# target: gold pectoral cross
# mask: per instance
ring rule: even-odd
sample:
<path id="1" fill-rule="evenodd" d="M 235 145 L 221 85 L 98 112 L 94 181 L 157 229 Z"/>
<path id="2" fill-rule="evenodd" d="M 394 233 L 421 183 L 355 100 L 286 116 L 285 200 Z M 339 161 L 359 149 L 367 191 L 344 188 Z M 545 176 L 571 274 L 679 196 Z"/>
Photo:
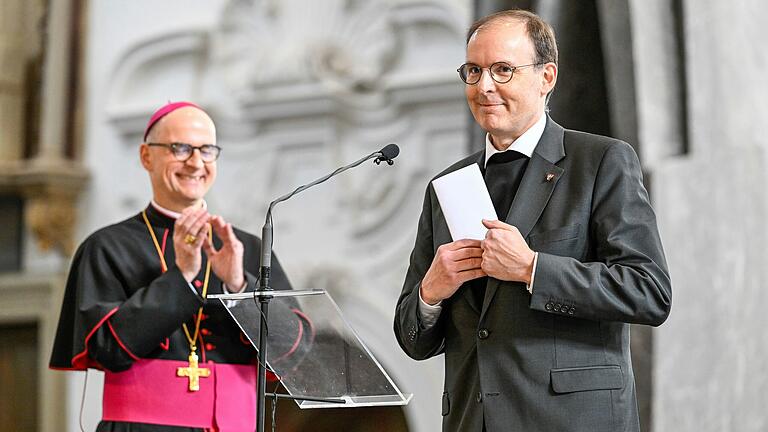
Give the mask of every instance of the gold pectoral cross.
<path id="1" fill-rule="evenodd" d="M 206 368 L 198 368 L 198 356 L 194 351 L 189 354 L 189 367 L 181 367 L 177 368 L 177 376 L 182 377 L 188 377 L 189 381 L 189 391 L 195 392 L 200 390 L 199 381 L 199 377 L 209 377 L 211 373 L 210 369 Z"/>

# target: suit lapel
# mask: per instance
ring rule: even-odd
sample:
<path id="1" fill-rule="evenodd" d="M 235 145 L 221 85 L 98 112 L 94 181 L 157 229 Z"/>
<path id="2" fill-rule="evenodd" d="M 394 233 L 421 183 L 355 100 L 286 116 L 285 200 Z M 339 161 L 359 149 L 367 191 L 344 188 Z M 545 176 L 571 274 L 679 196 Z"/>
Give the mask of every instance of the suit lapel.
<path id="1" fill-rule="evenodd" d="M 548 117 L 545 129 L 532 155 L 512 204 L 505 220 L 509 224 L 517 227 L 523 238 L 526 238 L 538 220 L 547 204 L 557 183 L 565 170 L 555 164 L 565 156 L 563 141 L 564 129 Z M 481 314 L 482 320 L 500 284 L 499 280 L 489 277 Z"/>

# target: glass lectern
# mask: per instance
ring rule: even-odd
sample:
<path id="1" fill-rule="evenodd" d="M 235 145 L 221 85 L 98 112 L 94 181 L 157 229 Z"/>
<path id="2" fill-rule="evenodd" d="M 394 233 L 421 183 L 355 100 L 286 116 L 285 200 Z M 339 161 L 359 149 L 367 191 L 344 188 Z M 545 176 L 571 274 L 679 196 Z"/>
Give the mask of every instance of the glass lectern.
<path id="1" fill-rule="evenodd" d="M 259 296 L 266 295 L 270 296 L 267 330 L 267 368 L 274 373 L 300 408 L 320 408 L 406 405 L 413 395 L 402 393 L 344 318 L 335 302 L 324 290 L 289 290 L 216 295 L 208 297 L 222 302 L 252 345 L 258 349 L 261 318 L 259 306 Z"/>

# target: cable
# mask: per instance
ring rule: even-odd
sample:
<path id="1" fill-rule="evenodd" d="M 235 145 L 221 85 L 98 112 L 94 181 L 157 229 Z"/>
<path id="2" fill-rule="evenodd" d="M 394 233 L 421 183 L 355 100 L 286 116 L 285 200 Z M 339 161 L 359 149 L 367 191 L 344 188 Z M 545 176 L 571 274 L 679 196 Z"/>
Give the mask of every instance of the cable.
<path id="1" fill-rule="evenodd" d="M 83 417 L 85 400 L 88 380 L 89 370 L 91 369 L 86 368 L 85 373 L 85 377 L 82 394 L 80 407 L 79 418 L 79 424 L 81 432 L 86 432 L 83 424 Z"/>
<path id="2" fill-rule="evenodd" d="M 276 406 L 278 401 L 277 388 L 276 388 L 274 393 L 273 396 L 273 400 L 271 416 L 272 418 L 272 432 L 276 432 Z"/>
<path id="3" fill-rule="evenodd" d="M 263 312 L 258 304 L 257 295 L 257 291 L 254 291 L 253 300 L 256 305 L 258 310 L 260 314 L 260 318 L 261 324 L 265 326 L 265 330 L 268 340 L 269 330 L 269 326 Z M 260 365 L 268 372 L 278 375 L 268 364 L 261 363 L 257 355 L 256 359 L 258 364 Z"/>

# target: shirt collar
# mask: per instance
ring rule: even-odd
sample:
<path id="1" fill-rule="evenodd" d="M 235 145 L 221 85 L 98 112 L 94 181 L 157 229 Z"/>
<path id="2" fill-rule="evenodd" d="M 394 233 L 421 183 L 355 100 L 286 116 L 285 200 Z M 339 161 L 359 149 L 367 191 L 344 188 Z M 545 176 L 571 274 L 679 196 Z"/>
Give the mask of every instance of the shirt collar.
<path id="1" fill-rule="evenodd" d="M 546 116 L 543 112 L 538 121 L 513 142 L 506 150 L 500 151 L 495 148 L 491 142 L 490 138 L 490 134 L 486 134 L 485 145 L 485 162 L 484 166 L 487 166 L 487 162 L 493 154 L 505 151 L 513 150 L 523 154 L 530 158 L 541 137 L 543 134 L 546 124 Z"/>
<path id="2" fill-rule="evenodd" d="M 157 211 L 166 216 L 173 219 L 178 219 L 181 215 L 181 213 L 170 210 L 163 207 L 156 203 L 153 198 L 153 200 L 151 200 L 151 204 Z M 207 204 L 205 200 L 203 200 L 202 203 L 202 207 L 207 209 Z"/>

